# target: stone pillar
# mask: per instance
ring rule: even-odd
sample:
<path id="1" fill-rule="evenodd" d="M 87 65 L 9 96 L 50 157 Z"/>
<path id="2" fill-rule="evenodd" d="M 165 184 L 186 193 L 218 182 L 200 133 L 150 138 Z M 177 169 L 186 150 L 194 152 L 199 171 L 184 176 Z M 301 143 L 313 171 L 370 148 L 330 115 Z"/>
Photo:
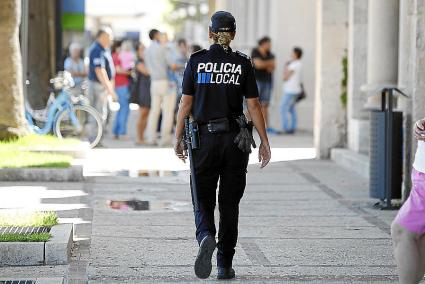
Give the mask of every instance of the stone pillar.
<path id="1" fill-rule="evenodd" d="M 400 31 L 398 78 L 398 85 L 403 88 L 406 93 L 413 97 L 414 95 L 416 60 L 416 0 L 406 0 L 400 2 Z M 403 138 L 403 149 L 404 153 L 403 158 L 403 200 L 407 197 L 411 187 L 411 181 L 410 176 L 416 143 L 412 143 L 412 121 L 412 100 L 401 99 L 399 102 L 400 108 L 403 112 L 403 128 L 405 134 Z"/>
<path id="2" fill-rule="evenodd" d="M 415 3 L 416 4 L 415 11 L 415 26 L 413 38 L 415 42 L 414 58 L 409 59 L 414 61 L 414 74 L 414 84 L 412 100 L 412 104 L 413 108 L 412 115 L 413 123 L 417 120 L 425 117 L 425 67 L 424 69 L 425 63 L 425 0 L 416 0 Z"/>
<path id="3" fill-rule="evenodd" d="M 347 92 L 348 98 L 347 102 L 348 142 L 348 148 L 356 152 L 367 154 L 369 146 L 369 125 L 368 114 L 364 107 L 368 97 L 361 91 L 361 86 L 365 84 L 367 79 L 367 63 L 365 59 L 367 56 L 367 28 L 368 6 L 368 0 L 349 0 L 348 50 L 348 81 Z"/>
<path id="4" fill-rule="evenodd" d="M 369 2 L 368 13 L 368 43 L 367 66 L 367 84 L 369 88 L 374 88 L 379 85 L 393 85 L 397 83 L 398 63 L 399 14 L 399 0 L 374 0 Z M 367 100 L 366 108 L 379 108 L 380 104 L 380 95 L 374 95 Z"/>
<path id="5" fill-rule="evenodd" d="M 416 121 L 425 117 L 425 67 L 425 9 L 425 0 L 415 0 L 414 3 L 414 11 L 410 10 L 413 21 L 414 28 L 413 29 L 414 32 L 411 36 L 413 50 L 410 58 L 409 56 L 410 63 L 410 67 L 413 68 L 413 83 L 411 97 L 411 104 L 412 108 L 411 121 L 408 121 L 410 128 L 406 127 L 405 133 L 407 138 L 411 138 L 412 140 L 410 146 L 407 144 L 408 149 L 406 151 L 410 150 L 412 161 L 406 165 L 411 169 L 411 164 L 413 161 L 417 143 L 415 139 L 411 136 L 413 125 Z M 403 195 L 405 197 L 407 197 L 410 191 L 410 187 L 407 187 Z M 405 171 L 405 180 L 410 179 L 410 172 Z"/>
<path id="6" fill-rule="evenodd" d="M 317 152 L 319 158 L 329 158 L 331 148 L 343 146 L 345 141 L 345 124 L 346 116 L 345 109 L 341 102 L 341 80 L 343 76 L 343 70 L 342 61 L 346 51 L 348 42 L 347 30 L 348 14 L 348 0 L 317 0 L 317 13 L 316 76 L 316 92 L 314 128 L 315 144 Z"/>

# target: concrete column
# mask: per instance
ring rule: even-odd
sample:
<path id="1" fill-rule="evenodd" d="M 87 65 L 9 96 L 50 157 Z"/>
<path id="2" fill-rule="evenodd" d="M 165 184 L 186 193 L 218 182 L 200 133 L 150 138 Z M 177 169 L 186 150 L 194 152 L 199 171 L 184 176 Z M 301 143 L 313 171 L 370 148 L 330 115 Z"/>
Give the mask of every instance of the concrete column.
<path id="1" fill-rule="evenodd" d="M 425 0 L 416 0 L 415 19 L 415 33 L 414 38 L 416 41 L 414 54 L 415 58 L 410 60 L 415 60 L 414 67 L 414 89 L 412 99 L 412 104 L 413 108 L 412 117 L 413 121 L 420 119 L 425 117 L 425 67 L 424 69 L 425 63 Z"/>
<path id="2" fill-rule="evenodd" d="M 246 42 L 247 46 L 250 43 L 255 42 L 256 38 L 255 39 L 256 35 L 257 25 L 256 21 L 248 21 L 247 24 L 247 30 L 249 31 L 247 34 Z M 253 19 L 258 16 L 257 13 L 257 7 L 258 1 L 256 0 L 248 0 L 244 2 L 248 8 L 247 14 L 248 12 L 248 19 Z"/>
<path id="3" fill-rule="evenodd" d="M 367 81 L 368 87 L 373 88 L 379 85 L 386 84 L 393 85 L 397 83 L 398 59 L 399 20 L 399 0 L 375 0 L 369 1 L 368 18 L 368 45 L 367 68 Z M 379 108 L 380 104 L 380 95 L 375 95 L 369 98 L 366 106 L 369 108 Z"/>
<path id="4" fill-rule="evenodd" d="M 415 8 L 413 12 L 413 17 L 415 28 L 413 29 L 414 33 L 411 37 L 414 42 L 413 58 L 410 58 L 411 62 L 410 66 L 414 68 L 414 81 L 411 101 L 412 109 L 411 121 L 406 121 L 410 124 L 410 128 L 406 127 L 405 133 L 411 137 L 413 125 L 416 121 L 425 117 L 425 67 L 424 69 L 425 63 L 425 0 L 415 0 Z M 410 165 L 413 161 L 417 144 L 416 140 L 412 139 L 410 146 L 406 151 L 411 150 L 411 160 Z M 410 192 L 410 187 L 407 187 L 404 193 L 404 197 L 407 197 Z M 410 172 L 406 171 L 405 174 L 405 180 L 410 179 Z M 410 180 L 405 183 L 408 184 Z"/>
<path id="5" fill-rule="evenodd" d="M 256 17 L 258 18 L 257 25 L 258 25 L 257 30 L 259 37 L 261 37 L 270 33 L 270 1 L 268 0 L 267 1 L 261 0 L 263 1 L 259 1 L 258 9 L 256 12 Z"/>
<path id="6" fill-rule="evenodd" d="M 347 30 L 348 14 L 348 0 L 317 0 L 317 16 L 316 69 L 316 94 L 314 127 L 315 137 L 315 144 L 319 158 L 329 158 L 331 148 L 343 146 L 345 139 L 345 121 L 346 117 L 345 110 L 340 100 L 341 92 L 341 80 L 343 76 L 342 64 L 342 60 L 345 54 L 348 42 Z"/>
<path id="7" fill-rule="evenodd" d="M 363 108 L 367 100 L 367 96 L 361 91 L 361 86 L 365 84 L 367 80 L 367 63 L 365 59 L 367 56 L 367 32 L 368 0 L 349 0 L 348 50 L 348 81 L 347 92 L 348 98 L 347 103 L 348 133 L 347 131 L 348 148 L 356 152 L 367 154 L 369 143 L 369 127 L 368 112 Z"/>
<path id="8" fill-rule="evenodd" d="M 400 1 L 400 16 L 399 55 L 398 78 L 398 85 L 403 88 L 405 92 L 413 97 L 415 88 L 416 51 L 416 0 L 406 0 L 404 1 Z M 413 99 L 400 99 L 399 104 L 400 108 L 403 112 L 403 125 L 404 133 L 406 133 L 403 138 L 403 149 L 404 153 L 403 158 L 403 198 L 407 197 L 411 187 L 411 181 L 410 176 L 416 143 L 412 143 L 412 135 L 408 135 L 412 132 L 412 103 Z"/>

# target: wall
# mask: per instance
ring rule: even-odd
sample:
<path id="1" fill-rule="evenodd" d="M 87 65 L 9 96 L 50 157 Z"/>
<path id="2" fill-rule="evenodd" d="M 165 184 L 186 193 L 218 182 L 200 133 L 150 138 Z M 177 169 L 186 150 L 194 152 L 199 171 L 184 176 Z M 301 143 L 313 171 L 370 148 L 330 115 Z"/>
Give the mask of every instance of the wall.
<path id="1" fill-rule="evenodd" d="M 314 124 L 314 131 L 315 145 L 317 152 L 319 158 L 329 158 L 330 154 L 330 149 L 344 146 L 346 137 L 346 111 L 341 102 L 341 83 L 343 76 L 342 60 L 345 55 L 348 44 L 348 0 L 317 0 L 317 20 L 316 79 L 316 94 Z"/>

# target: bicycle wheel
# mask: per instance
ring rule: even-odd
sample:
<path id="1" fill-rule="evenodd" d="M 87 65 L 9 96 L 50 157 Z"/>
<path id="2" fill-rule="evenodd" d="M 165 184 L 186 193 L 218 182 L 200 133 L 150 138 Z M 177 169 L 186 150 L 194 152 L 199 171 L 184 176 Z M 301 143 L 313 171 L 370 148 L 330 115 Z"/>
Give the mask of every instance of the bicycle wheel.
<path id="1" fill-rule="evenodd" d="M 79 105 L 75 105 L 70 109 L 65 109 L 59 114 L 54 126 L 55 134 L 60 138 L 75 138 L 80 140 L 85 141 L 90 143 L 90 147 L 93 148 L 98 144 L 101 138 L 103 131 L 103 125 L 101 117 L 98 113 L 94 108 L 90 106 Z"/>

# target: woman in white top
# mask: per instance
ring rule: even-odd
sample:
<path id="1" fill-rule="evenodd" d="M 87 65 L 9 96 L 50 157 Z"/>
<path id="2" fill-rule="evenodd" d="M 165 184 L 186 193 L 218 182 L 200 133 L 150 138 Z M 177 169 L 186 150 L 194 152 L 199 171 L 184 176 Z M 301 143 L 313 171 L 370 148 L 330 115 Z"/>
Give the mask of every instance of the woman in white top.
<path id="1" fill-rule="evenodd" d="M 291 134 L 295 133 L 297 126 L 297 116 L 295 106 L 297 98 L 302 91 L 302 64 L 301 60 L 302 54 L 302 49 L 298 47 L 294 47 L 291 56 L 291 61 L 287 62 L 285 66 L 283 77 L 284 82 L 283 87 L 283 94 L 281 104 L 281 118 L 283 131 L 286 133 Z"/>

